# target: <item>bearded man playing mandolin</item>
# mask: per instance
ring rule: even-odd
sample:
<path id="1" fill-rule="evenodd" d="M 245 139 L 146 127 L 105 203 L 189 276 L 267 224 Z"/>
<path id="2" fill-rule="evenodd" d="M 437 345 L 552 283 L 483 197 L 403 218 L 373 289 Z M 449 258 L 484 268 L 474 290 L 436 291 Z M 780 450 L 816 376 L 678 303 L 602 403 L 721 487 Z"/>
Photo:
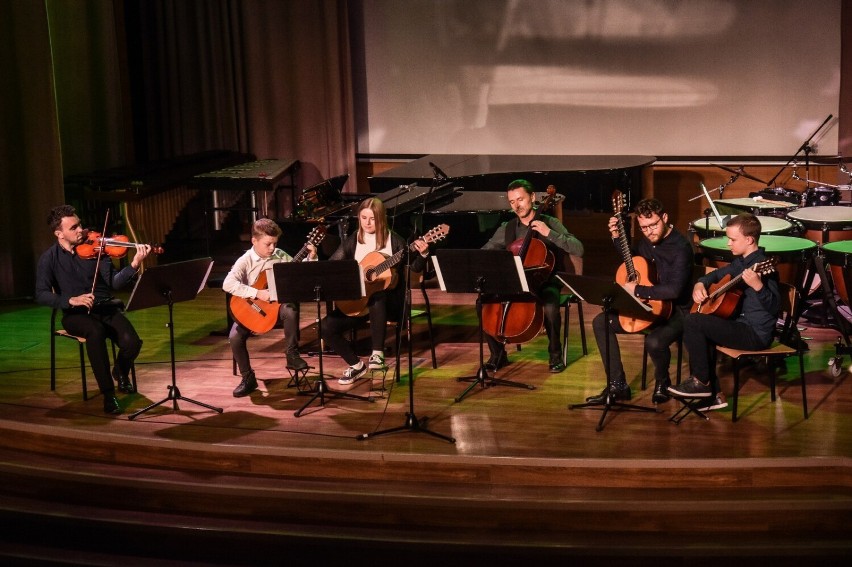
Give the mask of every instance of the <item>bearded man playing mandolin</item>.
<path id="1" fill-rule="evenodd" d="M 233 397 L 244 397 L 257 389 L 258 383 L 251 365 L 246 342 L 253 332 L 260 333 L 269 330 L 279 321 L 285 332 L 287 366 L 295 370 L 305 369 L 308 365 L 299 355 L 296 341 L 299 319 L 294 304 L 270 303 L 270 294 L 267 284 L 274 263 L 295 260 L 276 246 L 282 230 L 272 219 L 262 218 L 252 224 L 251 248 L 238 258 L 225 278 L 222 287 L 225 292 L 232 295 L 231 310 L 235 320 L 229 334 L 229 342 L 241 376 L 241 381 L 233 392 Z M 270 315 L 261 329 L 252 330 L 253 325 L 247 318 L 241 323 L 240 314 L 244 308 L 246 315 L 256 312 L 261 315 Z M 296 257 L 297 261 L 317 259 L 315 242 L 310 239 Z"/>
<path id="2" fill-rule="evenodd" d="M 535 193 L 532 184 L 522 178 L 509 183 L 507 190 L 507 199 L 516 217 L 500 226 L 482 249 L 511 249 L 513 243 L 525 238 L 531 229 L 533 236 L 543 242 L 547 249 L 554 254 L 556 267 L 553 272 L 564 271 L 568 267 L 567 256 L 583 257 L 584 249 L 582 243 L 568 231 L 559 219 L 541 213 L 536 220 Z M 534 291 L 543 308 L 544 325 L 548 338 L 549 368 L 551 372 L 556 373 L 565 370 L 560 337 L 561 330 L 560 295 L 561 282 L 552 275 L 549 275 L 540 288 Z M 497 370 L 509 363 L 504 344 L 489 334 L 485 334 L 491 356 L 485 365 L 493 370 Z"/>
<path id="3" fill-rule="evenodd" d="M 636 320 L 626 320 L 615 312 L 611 312 L 610 328 L 609 365 L 605 359 L 606 353 L 607 322 L 604 312 L 597 315 L 593 321 L 593 330 L 604 365 L 610 371 L 609 391 L 605 388 L 599 395 L 587 397 L 587 402 L 604 404 L 609 393 L 612 400 L 630 400 L 633 394 L 627 383 L 616 334 L 645 330 L 645 347 L 655 369 L 655 387 L 652 399 L 653 403 L 663 403 L 671 399 L 666 389 L 670 386 L 669 369 L 671 357 L 670 346 L 682 336 L 685 315 L 691 303 L 690 292 L 693 259 L 692 248 L 687 239 L 670 224 L 662 203 L 656 199 L 645 199 L 636 204 L 635 211 L 642 237 L 635 242 L 632 251 L 627 245 L 619 206 L 615 209 L 616 215 L 610 218 L 608 228 L 615 244 L 633 264 L 650 266 L 656 272 L 655 279 L 637 269 L 637 280 L 621 282 L 626 291 L 643 300 L 657 302 L 671 302 L 670 316 L 633 328 Z"/>
<path id="4" fill-rule="evenodd" d="M 735 319 L 726 319 L 710 313 L 698 312 L 690 313 L 686 319 L 683 343 L 689 355 L 690 378 L 679 386 L 673 386 L 668 389 L 674 396 L 688 398 L 709 398 L 719 391 L 718 383 L 711 384 L 710 352 L 716 345 L 743 350 L 760 350 L 770 346 L 776 324 L 780 301 L 776 272 L 763 277 L 756 272 L 758 262 L 765 266 L 766 256 L 758 244 L 761 228 L 760 220 L 751 213 L 743 213 L 730 220 L 725 228 L 729 248 L 735 257 L 731 264 L 716 270 L 699 279 L 693 288 L 692 297 L 695 302 L 701 304 L 708 298 L 708 286 L 719 282 L 727 276 L 734 278 L 741 277 L 744 287 L 739 314 Z"/>

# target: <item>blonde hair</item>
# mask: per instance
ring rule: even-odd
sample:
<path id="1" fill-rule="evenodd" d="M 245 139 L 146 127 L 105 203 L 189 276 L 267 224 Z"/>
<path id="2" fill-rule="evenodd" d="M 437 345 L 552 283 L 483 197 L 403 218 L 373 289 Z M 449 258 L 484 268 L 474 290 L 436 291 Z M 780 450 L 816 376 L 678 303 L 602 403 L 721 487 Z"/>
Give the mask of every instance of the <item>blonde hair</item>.
<path id="1" fill-rule="evenodd" d="M 282 234 L 281 228 L 273 220 L 266 218 L 256 219 L 252 225 L 252 237 L 257 238 L 264 236 L 271 236 L 277 238 Z"/>
<path id="2" fill-rule="evenodd" d="M 364 244 L 363 230 L 360 224 L 360 212 L 366 209 L 370 209 L 374 214 L 374 219 L 376 230 L 376 249 L 380 250 L 385 247 L 389 236 L 389 231 L 387 227 L 387 218 L 385 205 L 381 199 L 372 197 L 364 200 L 358 205 L 357 214 L 359 221 L 357 239 L 359 243 Z"/>

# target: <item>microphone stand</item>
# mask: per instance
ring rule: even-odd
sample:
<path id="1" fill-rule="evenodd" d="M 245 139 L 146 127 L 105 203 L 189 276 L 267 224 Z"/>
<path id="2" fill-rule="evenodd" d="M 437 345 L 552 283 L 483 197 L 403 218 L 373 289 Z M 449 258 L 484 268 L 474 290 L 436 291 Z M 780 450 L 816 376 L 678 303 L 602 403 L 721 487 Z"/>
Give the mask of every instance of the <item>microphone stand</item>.
<path id="1" fill-rule="evenodd" d="M 820 125 L 803 143 L 785 165 L 780 168 L 780 169 L 770 181 L 768 186 L 772 186 L 778 177 L 796 158 L 801 152 L 805 152 L 806 166 L 806 173 L 809 162 L 809 155 L 813 150 L 813 146 L 810 145 L 812 140 L 833 117 L 830 113 L 828 116 Z"/>
<path id="2" fill-rule="evenodd" d="M 406 335 L 407 349 L 409 409 L 406 413 L 406 419 L 403 425 L 382 430 L 371 433 L 364 433 L 356 436 L 356 440 L 364 440 L 369 438 L 401 431 L 410 431 L 428 434 L 451 443 L 455 443 L 455 438 L 443 435 L 425 428 L 429 417 L 420 419 L 416 416 L 414 408 L 414 380 L 412 346 L 412 332 L 411 321 L 412 299 L 411 257 L 414 252 L 407 245 L 406 260 L 406 284 L 404 305 L 400 324 L 404 326 Z M 424 197 L 423 209 L 424 213 L 429 194 L 438 182 L 435 178 L 429 191 Z M 400 346 L 398 343 L 396 347 L 399 353 Z"/>

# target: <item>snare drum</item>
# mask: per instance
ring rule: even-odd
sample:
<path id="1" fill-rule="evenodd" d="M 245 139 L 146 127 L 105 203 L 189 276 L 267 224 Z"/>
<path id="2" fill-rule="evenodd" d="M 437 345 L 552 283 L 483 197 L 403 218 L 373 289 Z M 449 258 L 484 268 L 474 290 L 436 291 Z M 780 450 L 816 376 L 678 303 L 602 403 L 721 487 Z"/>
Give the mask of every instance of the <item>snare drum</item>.
<path id="1" fill-rule="evenodd" d="M 718 220 L 714 217 L 697 219 L 691 223 L 691 229 L 696 235 L 699 241 L 708 238 L 726 235 L 725 229 L 721 228 Z M 757 217 L 761 224 L 761 234 L 785 235 L 790 233 L 792 229 L 792 224 L 788 221 L 783 219 L 772 217 L 759 216 Z"/>
<path id="2" fill-rule="evenodd" d="M 816 207 L 805 207 L 788 213 L 788 218 L 798 222 L 805 228 L 805 237 L 814 241 L 821 245 L 827 242 L 852 239 L 852 207 L 830 206 L 818 206 Z"/>
<path id="3" fill-rule="evenodd" d="M 774 257 L 778 259 L 777 271 L 781 281 L 799 288 L 804 278 L 806 268 L 817 249 L 816 242 L 803 238 L 784 236 L 762 235 L 759 239 L 759 247 L 764 249 L 767 257 Z M 708 266 L 721 267 L 730 263 L 733 259 L 733 255 L 727 245 L 728 237 L 717 237 L 700 241 L 698 246 L 704 258 L 703 263 Z"/>
<path id="4" fill-rule="evenodd" d="M 852 287 L 852 250 L 852 241 L 847 240 L 845 241 L 830 242 L 824 245 L 823 249 L 826 260 L 830 267 L 831 276 L 838 294 L 840 298 L 847 306 L 850 305 L 848 292 Z"/>
<path id="5" fill-rule="evenodd" d="M 824 206 L 837 206 L 840 200 L 840 193 L 837 188 L 831 187 L 818 186 L 806 189 L 803 199 L 805 207 Z"/>

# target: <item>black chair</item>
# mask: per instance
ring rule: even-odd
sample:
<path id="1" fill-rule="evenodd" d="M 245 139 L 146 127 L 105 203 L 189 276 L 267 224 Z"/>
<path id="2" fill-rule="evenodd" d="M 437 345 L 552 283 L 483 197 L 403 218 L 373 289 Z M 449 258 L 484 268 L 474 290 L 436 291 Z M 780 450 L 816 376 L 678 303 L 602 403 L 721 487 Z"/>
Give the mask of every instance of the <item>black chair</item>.
<path id="1" fill-rule="evenodd" d="M 85 337 L 80 337 L 70 334 L 65 329 L 56 329 L 56 323 L 57 309 L 52 309 L 50 326 L 51 336 L 51 391 L 55 391 L 56 385 L 56 338 L 59 337 L 76 341 L 79 349 L 79 353 L 83 400 L 88 400 L 86 362 L 84 348 L 86 341 Z M 131 375 L 134 391 L 137 391 L 137 382 L 136 378 L 135 365 L 131 365 Z M 116 350 L 114 342 L 110 339 L 111 350 L 114 366 L 116 358 Z"/>

